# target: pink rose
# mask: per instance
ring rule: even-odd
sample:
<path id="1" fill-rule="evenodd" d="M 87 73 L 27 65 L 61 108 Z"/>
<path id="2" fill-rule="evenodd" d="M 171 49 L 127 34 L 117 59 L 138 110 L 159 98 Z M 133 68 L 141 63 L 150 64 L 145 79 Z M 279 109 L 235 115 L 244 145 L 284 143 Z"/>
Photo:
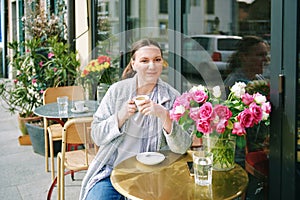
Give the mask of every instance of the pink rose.
<path id="1" fill-rule="evenodd" d="M 222 105 L 218 104 L 220 105 L 216 105 L 214 108 L 214 112 L 213 114 L 214 116 L 218 116 L 219 118 L 228 120 L 232 115 L 232 113 L 227 106 Z"/>
<path id="2" fill-rule="evenodd" d="M 203 104 L 199 109 L 199 114 L 200 118 L 206 120 L 211 118 L 213 112 L 213 108 L 211 103 L 209 102 L 207 102 Z"/>
<path id="3" fill-rule="evenodd" d="M 261 107 L 264 112 L 268 114 L 271 112 L 271 107 L 270 102 L 267 102 L 263 103 Z"/>
<path id="4" fill-rule="evenodd" d="M 197 121 L 199 118 L 200 120 L 199 112 L 200 108 L 198 107 L 192 107 L 191 109 L 190 107 L 190 111 L 189 115 L 192 120 Z"/>
<path id="5" fill-rule="evenodd" d="M 32 84 L 34 84 L 38 81 L 36 79 L 32 79 Z"/>
<path id="6" fill-rule="evenodd" d="M 202 119 L 198 120 L 197 119 L 196 126 L 196 127 L 198 131 L 203 133 L 204 134 L 210 134 L 212 131 L 212 129 L 210 125 L 210 122 L 206 120 L 200 120 Z"/>
<path id="7" fill-rule="evenodd" d="M 245 129 L 241 124 L 242 123 L 236 122 L 233 124 L 233 127 L 232 134 L 235 134 L 239 136 L 242 136 L 246 134 L 246 130 Z"/>
<path id="8" fill-rule="evenodd" d="M 169 111 L 171 121 L 172 120 L 179 121 L 179 120 L 184 114 L 184 112 L 178 112 L 178 109 L 176 110 L 177 107 L 173 107 L 173 109 Z"/>
<path id="9" fill-rule="evenodd" d="M 193 100 L 197 102 L 198 103 L 202 103 L 206 102 L 207 98 L 208 100 L 208 96 L 204 91 L 198 90 L 194 92 L 193 91 L 192 96 Z"/>
<path id="10" fill-rule="evenodd" d="M 228 121 L 224 119 L 220 120 L 215 126 L 215 128 L 216 132 L 220 133 L 224 133 L 227 125 Z"/>
<path id="11" fill-rule="evenodd" d="M 249 109 L 251 112 L 254 118 L 254 120 L 256 124 L 260 121 L 262 120 L 263 112 L 263 111 L 260 106 L 259 106 L 255 103 L 254 102 L 250 104 Z"/>
<path id="12" fill-rule="evenodd" d="M 246 105 L 250 105 L 254 100 L 253 96 L 248 93 L 246 93 L 243 95 L 242 95 L 241 99 L 242 97 L 242 102 Z"/>
<path id="13" fill-rule="evenodd" d="M 176 99 L 175 103 L 183 106 L 187 109 L 191 108 L 190 107 L 190 101 L 192 98 L 190 94 L 186 92 L 184 93 Z"/>
<path id="14" fill-rule="evenodd" d="M 255 120 L 253 116 L 251 111 L 249 109 L 245 109 L 245 110 L 238 114 L 237 118 L 238 120 L 238 121 L 242 124 L 240 125 L 246 128 L 252 127 L 254 124 Z"/>

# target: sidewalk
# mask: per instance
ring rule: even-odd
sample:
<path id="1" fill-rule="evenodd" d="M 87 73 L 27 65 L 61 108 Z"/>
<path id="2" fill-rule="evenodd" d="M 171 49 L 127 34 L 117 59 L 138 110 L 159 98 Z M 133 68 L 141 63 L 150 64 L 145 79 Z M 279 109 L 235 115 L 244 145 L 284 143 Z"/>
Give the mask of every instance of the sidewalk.
<path id="1" fill-rule="evenodd" d="M 45 171 L 45 161 L 44 157 L 33 152 L 32 146 L 20 146 L 18 142 L 18 138 L 21 134 L 18 128 L 17 117 L 16 115 L 11 115 L 2 108 L 2 102 L 0 99 L 0 172 L 1 170 L 0 179 L 0 199 L 9 200 L 40 200 L 47 199 L 47 194 L 51 184 L 51 173 Z M 72 181 L 70 175 L 65 176 L 65 200 L 73 200 L 78 199 L 79 195 L 82 178 L 84 177 L 85 171 L 75 173 L 75 181 Z M 51 199 L 57 199 L 57 191 L 55 186 Z"/>

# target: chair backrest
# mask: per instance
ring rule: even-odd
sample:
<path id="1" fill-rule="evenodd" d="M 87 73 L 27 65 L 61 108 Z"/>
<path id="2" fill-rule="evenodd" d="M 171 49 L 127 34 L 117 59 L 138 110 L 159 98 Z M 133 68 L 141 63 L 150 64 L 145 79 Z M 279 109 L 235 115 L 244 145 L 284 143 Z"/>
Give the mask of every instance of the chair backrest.
<path id="1" fill-rule="evenodd" d="M 83 144 L 85 152 L 86 158 L 85 162 L 86 162 L 87 166 L 90 162 L 88 159 L 89 155 L 95 155 L 98 149 L 91 137 L 91 123 L 93 119 L 93 117 L 86 117 L 82 118 L 77 118 L 69 119 L 65 124 L 63 128 L 62 141 L 62 156 L 65 156 L 64 155 L 67 150 L 67 145 L 70 144 Z"/>
<path id="2" fill-rule="evenodd" d="M 44 91 L 43 98 L 43 104 L 53 103 L 57 101 L 57 97 L 62 96 L 68 96 L 69 100 L 84 100 L 84 90 L 82 86 L 63 86 L 61 87 L 54 87 L 48 88 Z"/>

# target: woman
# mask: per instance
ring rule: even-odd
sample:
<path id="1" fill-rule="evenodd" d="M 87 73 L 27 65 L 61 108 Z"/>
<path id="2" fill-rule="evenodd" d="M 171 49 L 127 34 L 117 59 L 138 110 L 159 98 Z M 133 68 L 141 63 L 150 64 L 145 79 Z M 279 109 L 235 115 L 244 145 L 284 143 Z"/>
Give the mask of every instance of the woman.
<path id="1" fill-rule="evenodd" d="M 247 83 L 251 80 L 254 80 L 263 73 L 263 69 L 264 65 L 268 63 L 268 49 L 267 45 L 261 38 L 254 36 L 246 36 L 239 42 L 237 50 L 232 56 L 229 61 L 229 66 L 231 73 L 225 80 L 224 83 L 226 87 L 231 87 L 235 82 L 240 81 Z"/>
<path id="2" fill-rule="evenodd" d="M 82 184 L 80 199 L 124 199 L 112 186 L 110 180 L 110 175 L 113 168 L 122 161 L 141 152 L 165 150 L 169 149 L 175 153 L 184 154 L 191 145 L 191 138 L 190 134 L 182 130 L 181 127 L 170 119 L 169 112 L 175 99 L 180 93 L 159 78 L 162 72 L 163 66 L 163 61 L 162 52 L 157 42 L 148 39 L 144 39 L 137 42 L 132 46 L 130 62 L 124 71 L 122 76 L 124 79 L 112 85 L 107 92 L 94 116 L 94 120 L 92 124 L 92 136 L 94 141 L 100 148 L 95 158 L 90 166 Z M 133 99 L 136 95 L 148 95 L 149 99 L 142 102 L 139 106 L 139 112 Z"/>

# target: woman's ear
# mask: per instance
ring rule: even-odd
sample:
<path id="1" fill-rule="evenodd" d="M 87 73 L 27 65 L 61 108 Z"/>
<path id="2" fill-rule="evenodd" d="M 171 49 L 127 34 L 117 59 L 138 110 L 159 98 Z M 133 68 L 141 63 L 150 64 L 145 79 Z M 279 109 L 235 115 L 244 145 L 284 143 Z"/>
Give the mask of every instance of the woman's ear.
<path id="1" fill-rule="evenodd" d="M 135 64 L 134 66 L 135 63 L 133 59 L 131 59 L 130 63 L 131 61 L 131 64 L 133 71 L 137 71 L 135 69 Z"/>

